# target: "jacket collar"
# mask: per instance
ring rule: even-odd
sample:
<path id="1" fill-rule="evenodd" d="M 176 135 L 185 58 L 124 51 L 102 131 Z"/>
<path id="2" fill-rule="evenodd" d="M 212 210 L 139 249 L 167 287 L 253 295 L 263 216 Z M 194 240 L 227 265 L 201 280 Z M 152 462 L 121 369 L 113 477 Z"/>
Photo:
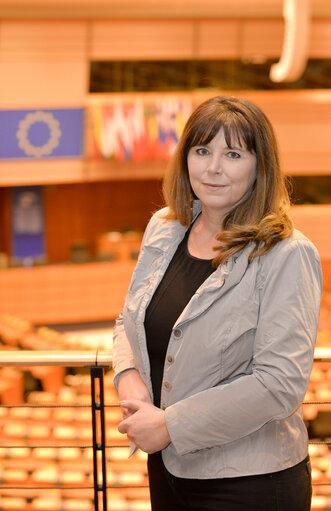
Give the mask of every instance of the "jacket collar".
<path id="1" fill-rule="evenodd" d="M 150 248 L 155 249 L 162 252 L 168 252 L 170 248 L 177 247 L 180 242 L 184 237 L 187 230 L 187 226 L 182 225 L 178 220 L 173 220 L 171 221 L 164 219 L 162 229 L 158 229 L 156 233 L 149 238 L 148 242 L 145 243 L 145 248 Z M 202 208 L 200 200 L 194 200 L 192 207 L 192 224 L 194 221 L 201 212 Z M 166 214 L 167 209 L 159 211 L 162 219 L 162 213 Z"/>

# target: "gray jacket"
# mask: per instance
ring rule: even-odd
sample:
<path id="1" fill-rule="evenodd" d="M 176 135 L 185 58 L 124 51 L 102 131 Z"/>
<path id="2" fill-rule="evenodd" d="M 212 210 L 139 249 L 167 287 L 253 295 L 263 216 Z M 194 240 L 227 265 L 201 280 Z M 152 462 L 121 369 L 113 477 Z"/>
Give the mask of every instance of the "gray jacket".
<path id="1" fill-rule="evenodd" d="M 311 369 L 318 321 L 322 283 L 320 258 L 313 244 L 297 230 L 290 238 L 280 241 L 271 251 L 248 264 L 247 259 L 251 246 L 229 259 L 225 265 L 216 269 L 196 292 L 174 325 L 166 356 L 160 405 L 165 409 L 166 422 L 172 442 L 162 453 L 165 465 L 170 472 L 178 477 L 197 478 L 231 477 L 272 472 L 287 468 L 301 461 L 307 455 L 307 433 L 302 418 L 301 403 L 305 395 Z M 151 392 L 150 368 L 144 329 L 145 310 L 167 267 L 186 231 L 178 221 L 164 220 L 162 210 L 153 216 L 145 232 L 140 255 L 131 282 L 122 314 L 117 320 L 114 335 L 114 359 L 115 383 L 120 371 L 136 366 Z M 194 205 L 194 217 L 199 213 L 201 206 L 198 200 Z"/>

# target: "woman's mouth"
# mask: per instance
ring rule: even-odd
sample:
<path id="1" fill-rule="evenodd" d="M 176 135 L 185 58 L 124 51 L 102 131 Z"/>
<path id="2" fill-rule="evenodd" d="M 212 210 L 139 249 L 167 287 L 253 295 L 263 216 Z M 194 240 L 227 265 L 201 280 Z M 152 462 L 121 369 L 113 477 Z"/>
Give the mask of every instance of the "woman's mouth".
<path id="1" fill-rule="evenodd" d="M 211 189 L 216 189 L 214 190 L 224 188 L 227 186 L 225 185 L 209 183 L 203 183 L 204 186 Z"/>

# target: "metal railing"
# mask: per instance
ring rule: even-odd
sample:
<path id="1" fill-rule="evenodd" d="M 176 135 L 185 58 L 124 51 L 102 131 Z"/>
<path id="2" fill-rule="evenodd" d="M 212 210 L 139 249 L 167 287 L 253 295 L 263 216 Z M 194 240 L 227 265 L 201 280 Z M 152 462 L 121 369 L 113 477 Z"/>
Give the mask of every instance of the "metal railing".
<path id="1" fill-rule="evenodd" d="M 317 362 L 331 362 L 331 348 L 327 348 L 317 347 L 315 348 L 314 357 L 314 361 Z"/>
<path id="2" fill-rule="evenodd" d="M 91 403 L 92 431 L 93 441 L 92 445 L 93 451 L 93 470 L 94 510 L 98 511 L 100 503 L 102 502 L 102 507 L 103 511 L 107 510 L 106 434 L 105 421 L 104 380 L 104 370 L 112 366 L 112 358 L 110 353 L 97 351 L 93 352 L 85 351 L 23 351 L 1 351 L 0 366 L 18 366 L 22 367 L 41 366 L 87 367 L 90 371 L 91 387 Z M 101 497 L 101 502 L 99 501 L 99 494 Z"/>

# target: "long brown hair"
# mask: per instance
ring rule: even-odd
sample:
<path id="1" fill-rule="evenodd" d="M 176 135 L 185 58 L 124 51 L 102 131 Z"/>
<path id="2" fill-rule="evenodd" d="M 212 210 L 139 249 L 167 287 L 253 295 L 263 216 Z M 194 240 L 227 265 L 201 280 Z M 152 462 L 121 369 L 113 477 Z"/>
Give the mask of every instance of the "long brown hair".
<path id="1" fill-rule="evenodd" d="M 293 231 L 293 225 L 288 213 L 290 202 L 285 178 L 281 172 L 276 139 L 272 125 L 264 113 L 250 100 L 228 96 L 218 96 L 203 102 L 192 114 L 186 124 L 163 182 L 163 193 L 168 209 L 167 218 L 179 220 L 182 225 L 189 226 L 192 220 L 192 202 L 195 197 L 190 184 L 187 162 L 188 151 L 192 146 L 209 144 L 222 127 L 227 145 L 232 148 L 234 140 L 256 156 L 256 180 L 252 189 L 226 216 L 223 223 L 223 230 L 216 236 L 221 245 L 216 247 L 217 253 L 214 259 L 214 265 L 222 264 L 232 255 L 246 247 L 248 243 L 253 242 L 252 250 L 249 257 L 249 261 L 258 256 L 262 255 L 272 248 L 278 241 L 291 235 Z"/>

